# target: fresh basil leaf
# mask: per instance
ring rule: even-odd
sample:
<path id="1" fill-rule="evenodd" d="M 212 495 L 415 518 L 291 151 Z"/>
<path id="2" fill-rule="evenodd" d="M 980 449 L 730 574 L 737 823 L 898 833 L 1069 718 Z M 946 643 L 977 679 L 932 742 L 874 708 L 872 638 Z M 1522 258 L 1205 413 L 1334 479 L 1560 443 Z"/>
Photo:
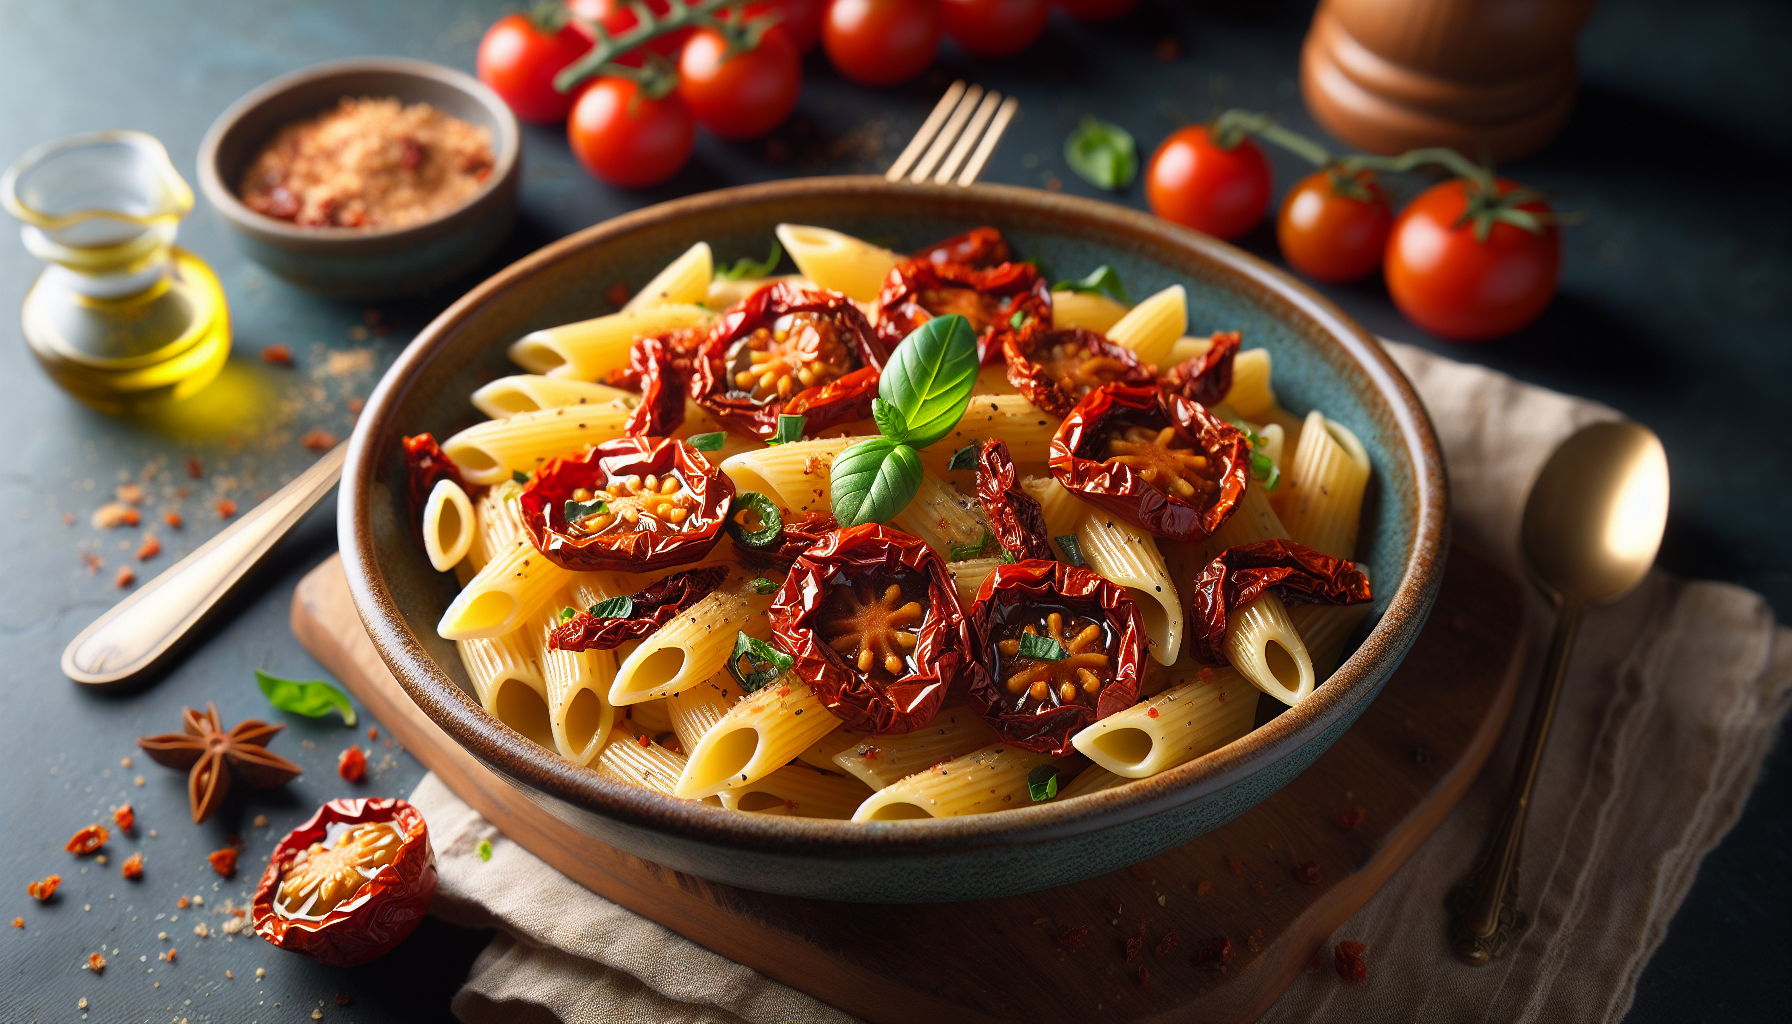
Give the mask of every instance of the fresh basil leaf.
<path id="1" fill-rule="evenodd" d="M 1060 281 L 1051 286 L 1053 291 L 1069 291 L 1083 293 L 1105 294 L 1124 304 L 1131 305 L 1132 301 L 1118 273 L 1106 264 L 1099 266 L 1083 279 Z"/>
<path id="2" fill-rule="evenodd" d="M 1280 471 L 1275 462 L 1268 457 L 1258 452 L 1251 452 L 1251 468 L 1253 477 L 1261 482 L 1265 491 L 1274 491 L 1279 483 Z"/>
<path id="3" fill-rule="evenodd" d="M 563 505 L 563 517 L 566 523 L 570 525 L 587 517 L 607 513 L 607 507 L 603 500 L 593 500 L 589 502 L 584 502 L 568 499 Z"/>
<path id="4" fill-rule="evenodd" d="M 883 437 L 873 437 L 856 443 L 840 453 L 831 466 L 832 511 L 842 528 L 872 522 L 886 522 L 905 509 L 918 491 L 923 472 L 918 455 L 912 447 Z"/>
<path id="5" fill-rule="evenodd" d="M 726 528 L 736 543 L 753 548 L 768 547 L 778 542 L 783 530 L 781 515 L 777 508 L 764 494 L 754 491 L 743 491 L 736 494 L 730 507 L 726 521 Z M 742 513 L 750 513 L 759 523 L 758 528 L 750 528 L 740 521 Z"/>
<path id="6" fill-rule="evenodd" d="M 978 467 L 978 460 L 981 448 L 981 443 L 973 441 L 954 452 L 948 466 L 949 471 L 974 470 Z"/>
<path id="7" fill-rule="evenodd" d="M 563 623 L 571 620 L 576 617 L 578 613 L 577 609 L 570 606 L 564 606 L 558 614 L 558 620 Z"/>
<path id="8" fill-rule="evenodd" d="M 725 442 L 725 432 L 717 431 L 693 435 L 686 440 L 696 450 L 704 452 L 711 452 L 721 450 Z"/>
<path id="9" fill-rule="evenodd" d="M 1019 638 L 1018 656 L 1037 661 L 1058 661 L 1066 658 L 1070 655 L 1057 640 L 1035 633 L 1023 633 Z"/>
<path id="10" fill-rule="evenodd" d="M 986 527 L 979 540 L 971 544 L 950 544 L 948 551 L 950 561 L 961 561 L 979 557 L 995 539 L 993 533 Z"/>
<path id="11" fill-rule="evenodd" d="M 1080 550 L 1080 545 L 1075 535 L 1065 535 L 1054 538 L 1064 555 L 1066 562 L 1071 565 L 1079 568 L 1086 567 L 1087 564 Z"/>
<path id="12" fill-rule="evenodd" d="M 1002 564 L 1015 564 L 1018 560 L 1013 552 L 1005 547 L 1001 549 L 1000 556 Z"/>
<path id="13" fill-rule="evenodd" d="M 750 582 L 750 586 L 754 589 L 756 593 L 763 596 L 772 594 L 779 588 L 780 583 L 766 577 L 758 577 Z"/>
<path id="14" fill-rule="evenodd" d="M 806 424 L 806 416 L 801 415 L 779 414 L 777 429 L 773 437 L 765 442 L 769 445 L 775 445 L 794 442 L 802 439 L 803 431 Z"/>
<path id="15" fill-rule="evenodd" d="M 946 436 L 957 425 L 967 405 L 979 371 L 976 333 L 967 319 L 957 313 L 931 319 L 912 332 L 895 348 L 880 377 L 878 397 L 900 413 L 906 425 L 906 444 L 923 449 Z"/>
<path id="16" fill-rule="evenodd" d="M 622 595 L 606 599 L 590 607 L 589 613 L 593 618 L 602 619 L 626 619 L 632 616 L 634 608 L 632 597 L 627 595 Z"/>
<path id="17" fill-rule="evenodd" d="M 1070 133 L 1065 145 L 1065 158 L 1070 167 L 1081 177 L 1098 187 L 1112 191 L 1123 190 L 1131 184 L 1138 170 L 1138 160 L 1136 146 L 1130 133 L 1118 126 L 1086 114 L 1077 128 Z"/>
<path id="18" fill-rule="evenodd" d="M 1030 797 L 1036 803 L 1054 798 L 1058 792 L 1058 769 L 1052 764 L 1042 764 L 1037 766 L 1028 773 L 1027 780 Z"/>
<path id="19" fill-rule="evenodd" d="M 742 631 L 737 634 L 737 639 L 727 665 L 729 672 L 746 693 L 754 692 L 774 681 L 790 670 L 794 663 L 793 659 L 766 641 L 751 637 Z M 744 659 L 748 664 L 748 672 L 741 671 L 740 662 Z"/>
<path id="20" fill-rule="evenodd" d="M 340 689 L 325 681 L 297 681 L 274 676 L 257 669 L 255 673 L 259 687 L 270 704 L 279 709 L 311 717 L 321 717 L 333 710 L 339 713 L 346 726 L 354 726 L 357 721 L 356 713 L 348 697 Z"/>
<path id="21" fill-rule="evenodd" d="M 522 472 L 513 470 L 510 478 L 516 483 L 522 485 L 527 485 L 530 479 L 529 475 Z"/>
<path id="22" fill-rule="evenodd" d="M 902 442 L 907 441 L 908 429 L 906 420 L 897 408 L 880 398 L 874 398 L 872 406 L 873 419 L 882 435 L 893 441 Z"/>
<path id="23" fill-rule="evenodd" d="M 770 253 L 764 262 L 756 262 L 746 257 L 739 258 L 731 267 L 725 268 L 718 267 L 714 273 L 715 279 L 733 281 L 751 278 L 763 278 L 771 275 L 778 265 L 782 257 L 782 251 L 777 240 L 773 238 Z"/>

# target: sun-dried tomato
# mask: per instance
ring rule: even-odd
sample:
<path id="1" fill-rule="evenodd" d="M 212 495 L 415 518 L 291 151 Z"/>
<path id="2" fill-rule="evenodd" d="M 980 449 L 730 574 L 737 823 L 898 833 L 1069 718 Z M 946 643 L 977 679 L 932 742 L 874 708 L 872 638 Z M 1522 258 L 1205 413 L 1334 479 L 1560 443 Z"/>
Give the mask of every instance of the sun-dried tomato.
<path id="1" fill-rule="evenodd" d="M 102 973 L 107 964 L 106 958 L 100 953 L 96 952 L 88 954 L 86 964 L 87 968 L 97 974 Z"/>
<path id="2" fill-rule="evenodd" d="M 27 890 L 29 896 L 41 902 L 48 901 L 54 894 L 61 883 L 62 877 L 58 874 L 52 874 L 39 881 L 28 882 Z"/>
<path id="3" fill-rule="evenodd" d="M 631 346 L 629 374 L 636 379 L 642 398 L 623 425 L 625 434 L 637 436 L 667 436 L 684 421 L 688 373 L 681 373 L 675 365 L 672 335 L 638 337 Z M 681 338 L 686 332 L 677 332 Z"/>
<path id="4" fill-rule="evenodd" d="M 1156 382 L 1155 367 L 1141 364 L 1132 351 L 1111 341 L 1100 334 L 1080 327 L 1029 334 L 1016 333 L 1006 338 L 1004 350 L 1007 363 L 1007 380 L 1026 398 L 1043 411 L 1059 417 L 1067 415 L 1088 393 L 1108 383 L 1119 383 L 1134 386 L 1153 386 Z"/>
<path id="5" fill-rule="evenodd" d="M 1128 963 L 1134 962 L 1144 954 L 1145 942 L 1143 937 L 1130 937 L 1125 940 L 1125 958 Z"/>
<path id="6" fill-rule="evenodd" d="M 1228 856 L 1227 863 L 1229 868 L 1235 876 L 1242 876 L 1242 866 L 1240 860 L 1235 856 Z"/>
<path id="7" fill-rule="evenodd" d="M 1346 831 L 1352 831 L 1362 823 L 1366 815 L 1365 809 L 1360 805 L 1355 805 L 1340 814 L 1337 819 L 1339 827 Z"/>
<path id="8" fill-rule="evenodd" d="M 1159 957 L 1167 956 L 1178 944 L 1178 933 L 1172 929 L 1164 934 L 1157 945 L 1155 951 Z"/>
<path id="9" fill-rule="evenodd" d="M 911 259 L 937 263 L 959 263 L 982 267 L 992 266 L 1010 261 L 1011 255 L 1010 248 L 998 229 L 990 226 L 979 226 L 961 234 L 946 239 L 913 254 Z"/>
<path id="10" fill-rule="evenodd" d="M 1325 877 L 1322 865 L 1316 862 L 1300 862 L 1295 869 L 1296 878 L 1309 885 L 1316 885 L 1323 884 Z"/>
<path id="11" fill-rule="evenodd" d="M 598 619 L 586 612 L 580 612 L 551 631 L 548 642 L 549 648 L 572 651 L 611 650 L 628 641 L 645 638 L 721 585 L 730 572 L 725 565 L 713 565 L 671 574 L 630 597 L 631 609 L 628 616 Z"/>
<path id="12" fill-rule="evenodd" d="M 893 269 L 876 301 L 874 322 L 878 336 L 892 349 L 924 322 L 940 315 L 963 314 L 977 334 L 980 365 L 990 365 L 1002 360 L 1007 338 L 1017 334 L 1030 336 L 1050 329 L 1052 316 L 1049 284 L 1032 264 L 1005 262 L 986 268 L 964 263 L 907 260 Z"/>
<path id="13" fill-rule="evenodd" d="M 1198 965 L 1211 963 L 1215 965 L 1222 965 L 1233 956 L 1233 947 L 1228 938 L 1223 936 L 1207 943 L 1201 950 L 1195 960 Z"/>
<path id="14" fill-rule="evenodd" d="M 964 618 L 953 582 L 938 555 L 919 538 L 873 523 L 835 531 L 797 559 L 773 599 L 769 612 L 775 644 L 794 658 L 794 675 L 808 682 L 821 696 L 824 704 L 854 730 L 882 734 L 909 732 L 932 721 L 961 670 Z"/>
<path id="15" fill-rule="evenodd" d="M 251 909 L 255 933 L 278 947 L 330 964 L 352 966 L 367 963 L 393 948 L 413 931 L 425 915 L 437 884 L 437 869 L 424 818 L 414 807 L 399 799 L 343 799 L 331 801 L 277 844 L 257 887 Z"/>
<path id="16" fill-rule="evenodd" d="M 1078 926 L 1068 929 L 1058 937 L 1059 944 L 1066 950 L 1070 952 L 1078 952 L 1082 949 L 1087 936 L 1090 930 L 1089 926 Z"/>
<path id="17" fill-rule="evenodd" d="M 687 442 L 665 437 L 621 437 L 596 445 L 581 456 L 550 460 L 524 488 L 518 501 L 524 524 L 535 547 L 552 562 L 566 569 L 640 571 L 696 561 L 706 556 L 718 540 L 734 490 L 732 482 Z"/>
<path id="18" fill-rule="evenodd" d="M 997 566 L 982 583 L 967 619 L 966 666 L 969 704 L 1006 740 L 1024 749 L 1063 757 L 1073 752 L 1070 736 L 1090 724 L 1136 703 L 1145 650 L 1145 629 L 1140 611 L 1126 590 L 1094 572 L 1062 563 L 1033 560 Z"/>
<path id="19" fill-rule="evenodd" d="M 787 571 L 798 558 L 838 528 L 838 522 L 831 513 L 817 510 L 808 512 L 794 518 L 782 516 L 780 533 L 776 541 L 764 547 L 753 547 L 737 543 L 735 551 L 741 562 L 759 568 Z"/>
<path id="20" fill-rule="evenodd" d="M 110 838 L 109 831 L 99 824 L 90 824 L 77 831 L 65 845 L 67 851 L 78 856 L 90 854 L 101 848 Z"/>
<path id="21" fill-rule="evenodd" d="M 1144 965 L 1140 965 L 1135 972 L 1135 982 L 1142 988 L 1148 988 L 1151 976 L 1148 966 Z"/>
<path id="22" fill-rule="evenodd" d="M 881 371 L 893 347 L 882 342 L 858 307 L 845 295 L 779 282 L 760 288 L 723 315 L 706 336 L 690 385 L 690 398 L 732 429 L 763 439 L 776 435 L 780 415 L 804 415 L 806 433 L 812 436 L 832 426 L 869 418 Z"/>
<path id="23" fill-rule="evenodd" d="M 129 833 L 134 826 L 134 811 L 131 804 L 126 804 L 117 808 L 112 812 L 112 816 L 118 828 L 123 832 Z"/>
<path id="24" fill-rule="evenodd" d="M 431 434 L 427 432 L 403 438 L 402 442 L 407 470 L 407 498 L 412 520 L 418 522 L 429 496 L 439 479 L 448 479 L 465 488 L 465 483 L 457 466 L 441 449 Z M 223 511 L 221 501 L 219 512 L 223 519 L 229 515 Z M 230 515 L 235 512 L 233 503 Z"/>
<path id="25" fill-rule="evenodd" d="M 135 880 L 140 879 L 143 873 L 143 857 L 141 852 L 133 852 L 121 865 L 121 876 L 128 880 Z"/>
<path id="26" fill-rule="evenodd" d="M 358 783 L 364 779 L 367 765 L 365 752 L 357 744 L 341 751 L 338 761 L 338 771 L 341 778 L 352 783 Z"/>
<path id="27" fill-rule="evenodd" d="M 1345 982 L 1358 983 L 1366 981 L 1368 977 L 1368 968 L 1362 955 L 1366 947 L 1362 943 L 1350 941 L 1340 941 L 1334 948 L 1334 962 L 1336 971 Z"/>
<path id="28" fill-rule="evenodd" d="M 1108 384 L 1090 393 L 1070 412 L 1055 435 L 1050 450 L 1050 469 L 1059 483 L 1086 500 L 1157 536 L 1184 541 L 1199 540 L 1213 533 L 1232 512 L 1247 483 L 1250 469 L 1250 443 L 1241 431 L 1179 395 L 1155 388 Z"/>
<path id="29" fill-rule="evenodd" d="M 1189 633 L 1194 642 L 1192 653 L 1199 660 L 1212 666 L 1229 664 L 1224 651 L 1228 613 L 1272 589 L 1285 600 L 1338 606 L 1371 601 L 1370 581 L 1349 561 L 1332 557 L 1292 541 L 1272 540 L 1230 547 L 1206 565 L 1194 581 L 1192 592 L 1184 590 Z"/>
<path id="30" fill-rule="evenodd" d="M 1037 559 L 1049 561 L 1053 559 L 1045 517 L 1040 503 L 1019 486 L 1016 468 L 1005 441 L 993 438 L 984 441 L 979 454 L 976 478 L 977 493 L 994 535 L 999 544 L 1017 560 Z"/>
<path id="31" fill-rule="evenodd" d="M 1240 332 L 1215 332 L 1211 339 L 1212 345 L 1208 351 L 1172 368 L 1163 378 L 1163 385 L 1188 400 L 1204 406 L 1212 406 L 1223 400 L 1232 387 L 1234 361 L 1241 344 Z"/>
<path id="32" fill-rule="evenodd" d="M 239 852 L 236 848 L 227 847 L 214 851 L 207 855 L 207 859 L 215 872 L 221 876 L 230 877 L 235 873 Z"/>

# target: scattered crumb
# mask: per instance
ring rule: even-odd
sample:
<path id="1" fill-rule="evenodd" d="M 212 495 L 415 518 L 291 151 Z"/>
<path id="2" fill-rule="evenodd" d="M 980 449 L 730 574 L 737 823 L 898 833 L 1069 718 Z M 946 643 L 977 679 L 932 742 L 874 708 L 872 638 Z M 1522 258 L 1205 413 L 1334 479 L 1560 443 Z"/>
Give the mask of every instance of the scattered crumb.
<path id="1" fill-rule="evenodd" d="M 258 979 L 265 978 L 266 974 L 265 968 L 257 967 L 255 973 L 255 974 Z"/>
<path id="2" fill-rule="evenodd" d="M 186 909 L 190 904 L 189 898 L 183 895 L 177 899 L 177 906 L 182 909 Z"/>
<path id="3" fill-rule="evenodd" d="M 95 862 L 101 866 L 105 866 L 109 863 L 107 855 L 102 853 L 95 856 Z"/>
<path id="4" fill-rule="evenodd" d="M 368 727 L 367 734 L 370 741 L 377 741 L 379 737 L 378 729 L 375 727 Z"/>
<path id="5" fill-rule="evenodd" d="M 266 363 L 285 366 L 292 366 L 294 361 L 291 349 L 285 344 L 274 344 L 263 347 L 260 352 L 261 357 Z"/>
<path id="6" fill-rule="evenodd" d="M 163 515 L 163 521 L 170 527 L 174 529 L 182 529 L 184 522 L 182 517 L 179 513 L 170 511 Z"/>
<path id="7" fill-rule="evenodd" d="M 105 565 L 104 561 L 90 552 L 82 552 L 80 556 L 81 560 L 86 567 L 88 575 L 92 576 Z"/>
<path id="8" fill-rule="evenodd" d="M 357 348 L 344 351 L 331 351 L 325 362 L 324 371 L 327 376 L 334 378 L 340 378 L 372 372 L 374 364 L 374 350 L 370 348 Z"/>
<path id="9" fill-rule="evenodd" d="M 134 571 L 128 566 L 122 566 L 118 569 L 115 579 L 116 585 L 120 588 L 126 588 L 132 586 L 136 581 L 136 577 Z"/>
<path id="10" fill-rule="evenodd" d="M 145 776 L 139 775 L 133 778 L 133 784 L 139 787 L 145 785 L 146 781 Z M 149 835 L 154 836 L 155 832 L 152 831 Z"/>
<path id="11" fill-rule="evenodd" d="M 244 918 L 237 916 L 231 916 L 222 923 L 221 930 L 228 935 L 234 935 L 240 933 L 244 926 Z"/>
<path id="12" fill-rule="evenodd" d="M 313 1009 L 310 1016 L 313 1021 L 322 1020 L 323 1016 L 321 1009 Z"/>
<path id="13" fill-rule="evenodd" d="M 253 820 L 253 826 L 260 828 L 266 827 L 270 824 L 268 817 L 264 814 L 258 814 Z"/>
<path id="14" fill-rule="evenodd" d="M 124 483 L 115 489 L 115 496 L 119 501 L 134 505 L 140 505 L 144 498 L 144 492 L 141 486 L 135 483 Z"/>
<path id="15" fill-rule="evenodd" d="M 196 906 L 204 906 L 204 900 L 202 895 L 196 895 L 192 897 L 192 904 Z"/>
<path id="16" fill-rule="evenodd" d="M 121 766 L 127 768 L 132 767 L 134 763 L 133 758 L 128 756 L 121 758 L 120 763 Z"/>
<path id="17" fill-rule="evenodd" d="M 77 1005 L 80 1010 L 85 1011 L 88 1009 L 89 1003 L 87 997 L 79 997 Z"/>
<path id="18" fill-rule="evenodd" d="M 165 930 L 158 933 L 158 940 L 162 941 L 166 941 L 168 938 L 168 934 Z"/>
<path id="19" fill-rule="evenodd" d="M 77 517 L 73 511 L 63 513 L 62 522 L 65 527 L 72 527 L 75 523 Z"/>
<path id="20" fill-rule="evenodd" d="M 231 970 L 227 969 L 225 973 L 225 978 L 233 980 L 235 976 Z"/>
<path id="21" fill-rule="evenodd" d="M 193 933 L 200 938 L 206 938 L 210 937 L 210 930 L 207 924 L 202 921 L 194 926 Z"/>
<path id="22" fill-rule="evenodd" d="M 148 560 L 161 552 L 161 546 L 158 538 L 150 534 L 144 541 L 137 551 L 136 556 L 139 561 Z"/>
<path id="23" fill-rule="evenodd" d="M 15 928 L 23 929 L 25 926 L 25 922 L 22 916 L 16 916 L 12 923 Z"/>
<path id="24" fill-rule="evenodd" d="M 229 499 L 220 499 L 216 504 L 216 509 L 220 519 L 228 519 L 236 514 L 237 510 L 237 503 Z"/>
<path id="25" fill-rule="evenodd" d="M 95 510 L 91 517 L 91 524 L 96 529 L 115 529 L 121 526 L 137 526 L 140 521 L 140 513 L 134 506 L 120 502 L 109 502 Z"/>
<path id="26" fill-rule="evenodd" d="M 335 447 L 339 439 L 335 434 L 320 428 L 314 428 L 300 438 L 300 442 L 303 447 L 315 452 L 326 452 Z"/>
<path id="27" fill-rule="evenodd" d="M 102 973 L 106 965 L 106 958 L 100 953 L 97 952 L 89 954 L 86 960 L 85 968 L 97 973 Z"/>

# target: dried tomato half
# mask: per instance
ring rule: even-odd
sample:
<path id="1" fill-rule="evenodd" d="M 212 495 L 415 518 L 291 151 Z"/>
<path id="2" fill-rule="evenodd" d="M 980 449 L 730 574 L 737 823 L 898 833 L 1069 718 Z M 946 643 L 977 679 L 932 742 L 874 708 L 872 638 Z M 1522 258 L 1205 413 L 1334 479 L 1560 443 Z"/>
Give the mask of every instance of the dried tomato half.
<path id="1" fill-rule="evenodd" d="M 672 340 L 669 336 L 647 336 L 636 339 L 631 347 L 629 374 L 636 379 L 643 398 L 624 423 L 625 434 L 638 436 L 666 436 L 683 423 L 685 412 L 686 373 L 676 367 Z"/>
<path id="2" fill-rule="evenodd" d="M 274 945 L 333 965 L 356 966 L 380 957 L 408 936 L 423 919 L 437 884 L 437 870 L 423 815 L 403 799 L 334 799 L 278 843 L 258 884 L 251 909 L 254 932 Z"/>
<path id="3" fill-rule="evenodd" d="M 1082 328 L 1044 331 L 1033 335 L 1013 334 L 1004 341 L 1008 381 L 1034 405 L 1055 416 L 1065 416 L 1091 391 L 1111 382 L 1146 387 L 1156 382 L 1154 367 L 1140 364 L 1135 354 L 1098 333 Z"/>
<path id="4" fill-rule="evenodd" d="M 465 489 L 466 485 L 455 463 L 441 449 L 431 434 L 427 433 L 402 438 L 402 442 L 407 470 L 407 498 L 413 522 L 418 520 L 436 483 L 442 479 L 449 479 Z"/>
<path id="5" fill-rule="evenodd" d="M 1143 618 L 1126 590 L 1094 572 L 1062 563 L 1035 560 L 997 566 L 983 583 L 967 618 L 967 669 L 970 705 L 1008 741 L 1029 750 L 1062 757 L 1074 752 L 1070 737 L 1091 723 L 1136 704 L 1146 646 Z"/>
<path id="6" fill-rule="evenodd" d="M 881 734 L 909 732 L 932 721 L 957 677 L 961 661 L 963 616 L 953 583 L 938 555 L 919 538 L 871 522 L 833 532 L 798 558 L 772 601 L 769 613 L 776 645 L 794 658 L 793 672 L 820 693 L 825 705 L 854 729 Z"/>
<path id="7" fill-rule="evenodd" d="M 989 267 L 928 260 L 907 260 L 893 269 L 876 301 L 875 323 L 878 336 L 892 349 L 924 322 L 938 316 L 957 313 L 966 317 L 977 334 L 980 365 L 989 365 L 1002 359 L 1005 342 L 1011 335 L 1039 333 L 1051 328 L 1050 285 L 1032 264 L 1005 262 Z"/>
<path id="8" fill-rule="evenodd" d="M 1206 406 L 1211 406 L 1223 400 L 1232 387 L 1234 361 L 1241 344 L 1241 336 L 1238 331 L 1213 333 L 1209 350 L 1174 367 L 1163 378 L 1163 385 L 1191 401 Z"/>
<path id="9" fill-rule="evenodd" d="M 1273 588 L 1286 601 L 1336 605 L 1356 604 L 1372 600 L 1368 578 L 1349 561 L 1335 558 L 1291 541 L 1271 540 L 1228 548 L 1207 565 L 1193 583 L 1192 593 L 1185 592 L 1188 628 L 1195 645 L 1192 652 L 1197 659 L 1212 666 L 1228 664 L 1224 649 L 1229 613 Z"/>
<path id="10" fill-rule="evenodd" d="M 759 568 L 787 571 L 797 559 L 838 528 L 838 522 L 831 512 L 809 511 L 795 518 L 780 516 L 780 528 L 775 538 L 757 547 L 737 541 L 735 551 L 741 562 Z"/>
<path id="11" fill-rule="evenodd" d="M 639 571 L 696 561 L 708 554 L 719 538 L 734 487 L 701 453 L 683 441 L 662 437 L 622 437 L 595 446 L 580 456 L 549 461 L 524 487 L 519 500 L 522 517 L 535 547 L 554 563 L 568 569 Z"/>
<path id="12" fill-rule="evenodd" d="M 979 455 L 976 479 L 977 493 L 998 543 L 1017 560 L 1038 559 L 1053 561 L 1044 514 L 1040 503 L 1019 486 L 1017 471 L 1006 443 L 998 438 L 983 441 Z"/>
<path id="13" fill-rule="evenodd" d="M 960 263 L 982 268 L 1008 262 L 1011 258 L 1010 248 L 998 229 L 990 226 L 980 226 L 937 243 L 913 254 L 914 260 L 938 263 Z"/>
<path id="14" fill-rule="evenodd" d="M 832 426 L 869 418 L 881 370 L 892 348 L 880 342 L 861 310 L 845 295 L 780 282 L 760 288 L 723 315 L 706 337 L 689 387 L 692 399 L 730 427 L 763 440 L 776 434 L 780 414 L 806 416 L 805 432 L 813 434 Z"/>
<path id="15" fill-rule="evenodd" d="M 1067 416 L 1051 443 L 1049 462 L 1055 479 L 1082 498 L 1158 536 L 1183 541 L 1198 540 L 1213 533 L 1231 513 L 1246 486 L 1250 465 L 1250 444 L 1243 433 L 1182 396 L 1156 388 L 1109 384 L 1090 392 Z"/>
<path id="16" fill-rule="evenodd" d="M 597 618 L 587 612 L 580 612 L 551 631 L 548 642 L 550 648 L 572 651 L 611 650 L 628 641 L 645 638 L 718 587 L 726 579 L 729 569 L 723 565 L 715 565 L 671 574 L 630 597 L 628 614 L 617 617 Z"/>

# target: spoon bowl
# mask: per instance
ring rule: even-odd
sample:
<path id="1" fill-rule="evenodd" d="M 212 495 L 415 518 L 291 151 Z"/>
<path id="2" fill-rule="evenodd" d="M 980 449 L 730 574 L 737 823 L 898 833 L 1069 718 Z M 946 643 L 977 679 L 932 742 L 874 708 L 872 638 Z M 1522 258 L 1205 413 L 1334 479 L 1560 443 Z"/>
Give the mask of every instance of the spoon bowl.
<path id="1" fill-rule="evenodd" d="M 1653 564 L 1665 526 L 1668 502 L 1668 469 L 1664 448 L 1654 433 L 1635 422 L 1595 424 L 1572 436 L 1554 452 L 1533 486 L 1525 508 L 1521 532 L 1521 546 L 1532 572 L 1566 604 L 1614 600 L 1636 587 Z"/>

